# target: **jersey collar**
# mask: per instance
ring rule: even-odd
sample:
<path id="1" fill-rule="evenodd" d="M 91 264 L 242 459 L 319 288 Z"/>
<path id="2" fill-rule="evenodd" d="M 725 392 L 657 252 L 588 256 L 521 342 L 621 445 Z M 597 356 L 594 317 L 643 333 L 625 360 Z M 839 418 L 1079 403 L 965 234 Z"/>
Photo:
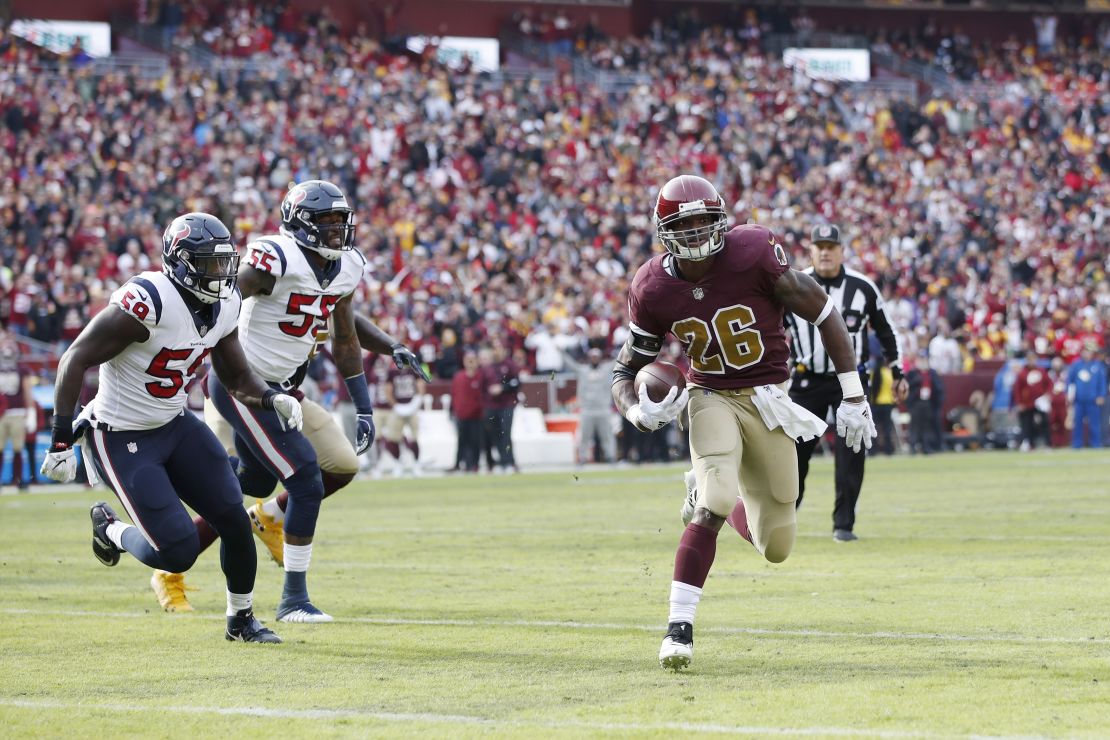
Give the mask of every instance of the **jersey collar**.
<path id="1" fill-rule="evenodd" d="M 838 274 L 831 278 L 825 278 L 820 276 L 814 268 L 811 276 L 821 285 L 825 287 L 839 287 L 843 281 L 846 275 L 846 270 L 843 265 L 842 265 Z"/>

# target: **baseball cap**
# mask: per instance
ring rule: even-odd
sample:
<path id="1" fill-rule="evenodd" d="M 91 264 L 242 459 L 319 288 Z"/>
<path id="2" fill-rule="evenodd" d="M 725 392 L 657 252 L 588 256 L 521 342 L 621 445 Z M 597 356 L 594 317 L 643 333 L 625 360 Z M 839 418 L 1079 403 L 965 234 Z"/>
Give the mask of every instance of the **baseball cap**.
<path id="1" fill-rule="evenodd" d="M 830 242 L 838 244 L 841 243 L 839 227 L 829 224 L 823 224 L 813 228 L 811 234 L 811 241 L 815 242 Z"/>

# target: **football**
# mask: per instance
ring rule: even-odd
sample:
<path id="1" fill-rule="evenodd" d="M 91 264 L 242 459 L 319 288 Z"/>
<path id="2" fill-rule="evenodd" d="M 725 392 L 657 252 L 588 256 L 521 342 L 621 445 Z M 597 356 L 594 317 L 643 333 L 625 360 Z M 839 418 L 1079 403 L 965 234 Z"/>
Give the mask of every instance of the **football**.
<path id="1" fill-rule="evenodd" d="M 667 362 L 656 361 L 640 369 L 637 374 L 634 381 L 634 388 L 638 396 L 641 385 L 647 386 L 647 395 L 652 401 L 659 402 L 663 400 L 672 387 L 676 386 L 680 389 L 686 386 L 686 382 L 683 373 L 676 365 Z"/>

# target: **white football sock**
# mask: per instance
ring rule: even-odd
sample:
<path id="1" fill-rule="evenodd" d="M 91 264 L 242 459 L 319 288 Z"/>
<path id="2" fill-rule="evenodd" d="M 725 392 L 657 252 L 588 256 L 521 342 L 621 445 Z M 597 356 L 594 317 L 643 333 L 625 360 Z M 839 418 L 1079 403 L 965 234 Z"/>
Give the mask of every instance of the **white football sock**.
<path id="1" fill-rule="evenodd" d="M 252 608 L 253 598 L 253 592 L 245 594 L 236 594 L 227 590 L 227 607 L 226 616 L 236 616 L 241 610 Z"/>
<path id="2" fill-rule="evenodd" d="M 124 531 L 134 526 L 117 520 L 109 524 L 106 529 L 106 534 L 109 539 L 115 546 L 121 550 L 125 550 L 122 543 L 122 538 Z"/>
<path id="3" fill-rule="evenodd" d="M 284 570 L 288 572 L 306 572 L 309 568 L 312 551 L 312 544 L 304 545 L 292 545 L 287 542 L 283 544 L 283 550 Z"/>
<path id="4" fill-rule="evenodd" d="M 670 596 L 670 609 L 668 623 L 681 622 L 694 623 L 696 609 L 702 594 L 702 589 L 676 581 L 672 581 Z"/>
<path id="5" fill-rule="evenodd" d="M 275 496 L 266 501 L 262 505 L 262 511 L 274 519 L 275 522 L 279 523 L 283 523 L 285 516 L 285 512 L 281 510 L 281 509 L 277 502 L 277 497 Z"/>

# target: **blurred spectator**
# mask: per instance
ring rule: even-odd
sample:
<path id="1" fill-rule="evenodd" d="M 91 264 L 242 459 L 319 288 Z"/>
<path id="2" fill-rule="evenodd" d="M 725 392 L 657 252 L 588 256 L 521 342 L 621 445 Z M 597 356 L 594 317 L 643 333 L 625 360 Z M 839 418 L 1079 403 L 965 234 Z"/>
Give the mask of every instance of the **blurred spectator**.
<path id="1" fill-rule="evenodd" d="M 962 372 L 963 360 L 958 343 L 950 336 L 947 322 L 941 321 L 938 326 L 936 335 L 930 341 L 928 346 L 929 364 L 938 374 L 953 374 Z"/>
<path id="2" fill-rule="evenodd" d="M 451 392 L 451 413 L 456 425 L 458 441 L 458 463 L 457 468 L 466 472 L 477 472 L 482 446 L 482 380 L 476 355 L 472 352 L 468 352 L 463 355 L 463 367 L 457 371 L 452 379 Z"/>
<path id="3" fill-rule="evenodd" d="M 576 376 L 576 388 L 579 417 L 578 422 L 578 463 L 583 464 L 591 461 L 595 437 L 600 451 L 597 462 L 616 462 L 616 437 L 614 425 L 617 419 L 614 411 L 611 391 L 613 362 L 602 362 L 603 354 L 600 349 L 592 348 L 587 352 L 587 361 L 581 364 L 568 354 L 564 355 L 567 363 Z"/>
<path id="4" fill-rule="evenodd" d="M 877 433 L 877 437 L 870 452 L 871 455 L 883 454 L 888 455 L 894 454 L 898 446 L 898 439 L 892 416 L 896 405 L 893 374 L 880 350 L 875 356 L 876 366 L 870 377 L 868 387 Z"/>
<path id="5" fill-rule="evenodd" d="M 928 354 L 923 352 L 915 360 L 911 359 L 912 366 L 906 377 L 909 388 L 907 403 L 910 415 L 910 448 L 913 453 L 929 454 L 941 451 L 943 447 L 943 438 L 939 433 L 937 422 L 943 404 L 944 394 L 943 384 L 937 372 L 929 366 Z"/>
<path id="6" fill-rule="evenodd" d="M 487 445 L 492 445 L 497 450 L 497 464 L 500 472 L 519 471 L 513 453 L 511 433 L 514 412 L 520 387 L 520 366 L 508 357 L 508 353 L 504 344 L 495 344 L 491 350 L 480 357 L 485 360 L 481 367 L 482 389 L 483 435 Z M 488 461 L 491 472 L 495 472 L 491 461 Z"/>
<path id="7" fill-rule="evenodd" d="M 1091 448 L 1102 448 L 1102 413 L 1108 388 L 1107 368 L 1103 361 L 1094 357 L 1095 344 L 1089 343 L 1084 345 L 1079 357 L 1069 366 L 1067 374 L 1067 397 L 1072 406 L 1072 447 L 1076 449 L 1084 447 L 1084 437 Z"/>
<path id="8" fill-rule="evenodd" d="M 1039 366 L 1036 354 L 1032 351 L 1028 351 L 1025 356 L 1025 365 L 1018 371 L 1013 388 L 1013 406 L 1018 412 L 1022 433 L 1021 450 L 1027 451 L 1036 447 L 1038 440 L 1042 440 L 1045 446 L 1049 446 L 1048 419 L 1051 403 L 1052 382 L 1044 368 Z"/>

